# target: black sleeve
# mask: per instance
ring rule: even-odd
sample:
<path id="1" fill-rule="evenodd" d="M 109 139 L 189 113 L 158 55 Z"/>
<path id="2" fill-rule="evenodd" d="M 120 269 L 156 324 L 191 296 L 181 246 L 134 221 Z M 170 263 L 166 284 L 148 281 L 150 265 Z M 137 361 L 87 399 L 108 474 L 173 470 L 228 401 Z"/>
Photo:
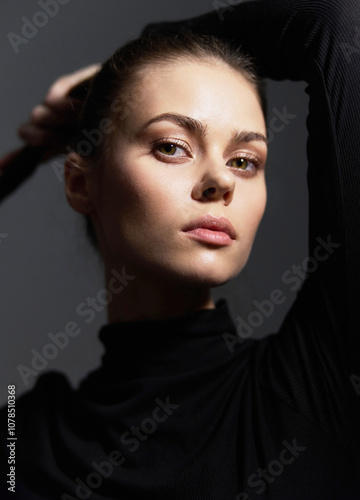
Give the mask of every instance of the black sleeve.
<path id="1" fill-rule="evenodd" d="M 259 366 L 262 385 L 335 438 L 355 448 L 360 446 L 360 330 L 359 322 L 360 302 L 360 4 L 358 0 L 255 0 L 236 5 L 219 1 L 214 1 L 215 10 L 208 14 L 178 23 L 163 23 L 148 26 L 145 31 L 176 31 L 184 28 L 199 33 L 216 35 L 237 43 L 257 61 L 261 76 L 279 80 L 307 81 L 307 92 L 310 96 L 309 113 L 307 120 L 308 137 L 307 150 L 308 164 L 307 177 L 309 193 L 309 256 L 307 278 L 299 289 L 295 303 L 284 320 L 279 333 L 268 337 L 262 344 L 262 357 Z M 284 274 L 284 285 L 297 288 L 296 270 Z"/>

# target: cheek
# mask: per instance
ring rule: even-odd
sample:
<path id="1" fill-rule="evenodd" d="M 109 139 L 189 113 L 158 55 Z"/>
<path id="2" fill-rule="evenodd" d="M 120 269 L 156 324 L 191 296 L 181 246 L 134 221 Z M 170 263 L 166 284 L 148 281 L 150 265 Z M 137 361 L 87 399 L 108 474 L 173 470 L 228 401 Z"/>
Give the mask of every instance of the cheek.
<path id="1" fill-rule="evenodd" d="M 171 219 L 175 210 L 176 202 L 171 191 L 172 185 L 166 180 L 165 176 L 157 176 L 148 168 L 137 169 L 136 163 L 117 168 L 112 175 L 107 177 L 102 188 L 102 192 L 100 222 L 103 226 L 109 243 L 117 245 L 116 241 L 123 245 L 127 243 L 136 246 L 146 239 L 149 245 L 163 230 L 161 223 Z"/>

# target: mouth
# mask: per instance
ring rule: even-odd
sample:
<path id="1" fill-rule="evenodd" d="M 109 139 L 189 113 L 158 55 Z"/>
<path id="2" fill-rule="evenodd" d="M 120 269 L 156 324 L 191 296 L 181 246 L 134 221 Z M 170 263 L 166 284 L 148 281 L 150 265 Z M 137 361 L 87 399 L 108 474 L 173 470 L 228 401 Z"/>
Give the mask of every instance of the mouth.
<path id="1" fill-rule="evenodd" d="M 235 230 L 229 220 L 224 217 L 216 217 L 210 214 L 205 215 L 189 223 L 183 230 L 188 236 L 198 240 L 217 245 L 230 246 L 236 238 Z"/>

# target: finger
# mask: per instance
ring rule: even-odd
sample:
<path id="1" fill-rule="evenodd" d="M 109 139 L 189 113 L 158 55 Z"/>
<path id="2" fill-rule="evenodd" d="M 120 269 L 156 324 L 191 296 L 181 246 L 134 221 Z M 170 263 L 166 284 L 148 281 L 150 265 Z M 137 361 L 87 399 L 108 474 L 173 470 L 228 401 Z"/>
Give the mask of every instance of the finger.
<path id="1" fill-rule="evenodd" d="M 32 110 L 30 119 L 32 124 L 41 127 L 58 127 L 73 123 L 77 121 L 77 116 L 75 113 L 75 109 L 67 109 L 60 113 L 55 111 L 47 106 L 43 105 L 38 105 Z"/>
<path id="2" fill-rule="evenodd" d="M 52 132 L 47 129 L 38 127 L 30 123 L 26 123 L 18 129 L 18 133 L 20 137 L 30 145 L 35 147 L 42 146 L 46 146 L 53 134 Z"/>
<path id="3" fill-rule="evenodd" d="M 94 75 L 100 68 L 102 64 L 93 64 L 80 70 L 68 75 L 62 77 L 55 81 L 55 82 L 50 88 L 45 98 L 44 103 L 46 105 L 55 108 L 59 107 L 63 108 L 64 103 L 68 104 L 67 96 L 70 90 L 75 86 L 81 82 Z"/>

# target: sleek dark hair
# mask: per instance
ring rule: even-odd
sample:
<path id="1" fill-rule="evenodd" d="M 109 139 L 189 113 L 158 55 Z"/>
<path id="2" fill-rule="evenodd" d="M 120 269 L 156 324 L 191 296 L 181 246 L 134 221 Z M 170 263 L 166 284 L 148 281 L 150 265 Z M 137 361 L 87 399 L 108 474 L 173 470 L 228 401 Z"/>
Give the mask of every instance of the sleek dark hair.
<path id="1" fill-rule="evenodd" d="M 266 100 L 264 84 L 258 75 L 254 61 L 247 55 L 243 53 L 240 48 L 213 36 L 207 35 L 199 35 L 188 32 L 180 32 L 175 34 L 167 34 L 151 33 L 131 41 L 117 50 L 102 66 L 100 70 L 92 80 L 81 113 L 76 133 L 72 142 L 72 149 L 82 156 L 94 158 L 103 158 L 107 156 L 111 146 L 112 132 L 116 127 L 126 127 L 126 119 L 143 99 L 141 92 L 147 85 L 158 84 L 161 91 L 161 84 L 156 77 L 156 69 L 158 65 L 166 65 L 182 59 L 197 60 L 201 62 L 222 61 L 240 73 L 253 87 L 258 97 L 265 119 L 266 119 Z M 90 216 L 85 214 L 86 224 L 86 231 L 90 241 L 95 249 L 99 250 L 97 239 Z M 136 85 L 143 69 L 153 69 L 152 75 L 141 88 Z"/>

